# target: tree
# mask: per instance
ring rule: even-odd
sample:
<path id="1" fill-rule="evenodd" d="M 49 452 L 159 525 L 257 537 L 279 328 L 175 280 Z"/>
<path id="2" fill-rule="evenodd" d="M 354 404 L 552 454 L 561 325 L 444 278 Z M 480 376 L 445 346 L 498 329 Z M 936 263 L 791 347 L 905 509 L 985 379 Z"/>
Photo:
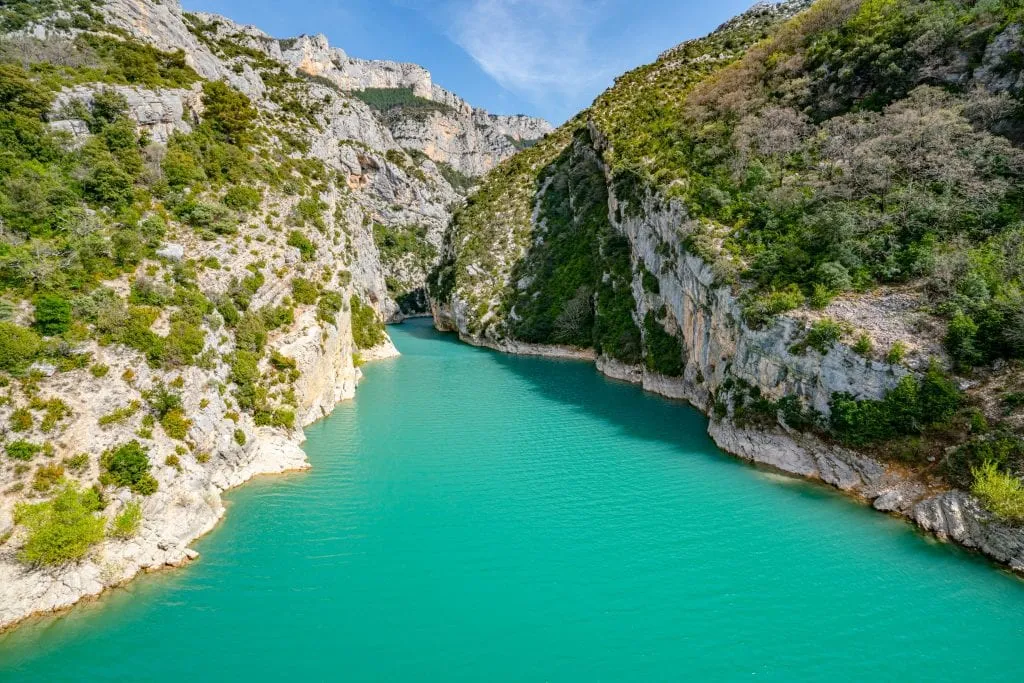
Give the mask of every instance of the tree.
<path id="1" fill-rule="evenodd" d="M 222 81 L 205 82 L 203 88 L 204 119 L 214 131 L 227 142 L 240 145 L 248 143 L 252 138 L 251 128 L 257 117 L 257 112 L 246 95 L 232 88 Z"/>
<path id="2" fill-rule="evenodd" d="M 59 294 L 48 293 L 39 295 L 35 301 L 35 325 L 43 335 L 50 336 L 61 334 L 68 329 L 72 321 L 72 310 L 70 302 Z"/>
<path id="3" fill-rule="evenodd" d="M 100 463 L 103 470 L 101 481 L 105 484 L 128 487 L 133 491 L 145 495 L 153 494 L 157 489 L 158 484 L 155 478 L 149 473 L 150 465 L 149 457 L 147 452 L 138 441 L 134 440 L 105 452 L 101 457 Z"/>

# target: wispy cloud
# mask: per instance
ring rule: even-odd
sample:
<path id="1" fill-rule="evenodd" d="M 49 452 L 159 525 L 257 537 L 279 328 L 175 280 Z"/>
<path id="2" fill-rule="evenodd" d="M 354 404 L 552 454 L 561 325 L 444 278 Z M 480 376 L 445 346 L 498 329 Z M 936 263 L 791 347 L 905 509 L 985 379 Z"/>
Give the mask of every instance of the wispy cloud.
<path id="1" fill-rule="evenodd" d="M 500 85 L 537 103 L 555 107 L 580 106 L 579 98 L 589 94 L 612 77 L 615 71 L 594 40 L 606 4 L 605 0 L 452 0 L 449 7 L 451 13 L 450 36 Z"/>

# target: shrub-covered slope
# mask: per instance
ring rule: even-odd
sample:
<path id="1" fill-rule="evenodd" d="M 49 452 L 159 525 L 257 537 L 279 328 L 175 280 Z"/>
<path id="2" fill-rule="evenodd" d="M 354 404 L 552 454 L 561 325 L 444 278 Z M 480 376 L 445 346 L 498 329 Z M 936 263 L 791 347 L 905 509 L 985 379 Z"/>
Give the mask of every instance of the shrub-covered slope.
<path id="1" fill-rule="evenodd" d="M 994 513 L 1000 524 L 1016 524 L 1024 462 L 1021 364 L 1024 359 L 1024 74 L 1021 61 L 1024 15 L 1016 0 L 981 2 L 893 0 L 823 0 L 756 6 L 704 38 L 684 43 L 625 76 L 564 128 L 494 170 L 453 220 L 430 288 L 438 321 L 474 342 L 515 349 L 523 342 L 593 347 L 604 370 L 689 399 L 712 414 L 712 433 L 731 451 L 855 489 L 917 519 L 923 526 L 952 534 L 935 510 L 977 520 Z M 957 498 L 956 513 L 934 492 L 949 485 L 974 490 L 978 498 Z M 985 551 L 1022 566 L 1020 539 Z M 885 483 L 903 467 L 920 474 L 913 485 Z M 899 466 L 871 469 L 861 455 Z M 986 545 L 964 531 L 967 544 Z"/>
<path id="2" fill-rule="evenodd" d="M 481 136 L 460 157 L 484 164 L 514 152 L 508 119 L 456 108 L 453 94 L 421 117 L 420 102 L 401 96 L 386 108 L 368 105 L 363 89 L 392 70 L 374 62 L 337 62 L 357 74 L 340 86 L 333 71 L 315 72 L 300 56 L 308 38 L 281 41 L 218 16 L 184 14 L 176 2 L 51 0 L 0 5 L 0 628 L 35 611 L 63 607 L 149 568 L 181 562 L 194 555 L 187 547 L 224 513 L 219 492 L 256 474 L 305 467 L 301 428 L 353 394 L 360 362 L 394 353 L 382 325 L 402 304 L 423 307 L 415 295 L 438 253 L 442 230 L 470 181 L 450 167 L 398 142 L 390 127 L 399 120 L 407 132 L 442 115 L 470 126 L 480 116 L 503 146 L 491 149 Z M 382 85 L 405 94 L 405 82 Z"/>

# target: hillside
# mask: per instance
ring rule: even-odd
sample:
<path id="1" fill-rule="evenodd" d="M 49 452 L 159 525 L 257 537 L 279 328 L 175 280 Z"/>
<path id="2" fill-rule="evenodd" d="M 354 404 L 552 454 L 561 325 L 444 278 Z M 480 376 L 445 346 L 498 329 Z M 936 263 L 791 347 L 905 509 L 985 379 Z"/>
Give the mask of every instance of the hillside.
<path id="1" fill-rule="evenodd" d="M 710 415 L 710 433 L 723 448 L 747 459 L 822 480 L 872 500 L 876 508 L 909 516 L 923 527 L 1024 570 L 1024 408 L 1021 364 L 1024 359 L 1024 127 L 1021 10 L 1017 3 L 892 0 L 792 0 L 756 6 L 704 38 L 686 42 L 622 77 L 591 106 L 538 145 L 499 165 L 453 219 L 430 290 L 436 320 L 468 341 L 512 352 L 595 354 L 600 370 L 667 395 L 686 399 Z"/>
<path id="2" fill-rule="evenodd" d="M 148 570 L 194 558 L 188 544 L 213 527 L 224 511 L 220 493 L 256 475 L 307 467 L 300 430 L 354 394 L 362 363 L 396 354 L 382 323 L 423 308 L 423 280 L 438 256 L 442 232 L 476 176 L 550 130 L 543 120 L 489 115 L 433 84 L 429 73 L 417 66 L 351 59 L 320 36 L 279 40 L 219 16 L 184 14 L 177 2 L 149 0 L 44 0 L 0 5 L 0 417 L 0 629 L 37 611 L 62 608 Z"/>

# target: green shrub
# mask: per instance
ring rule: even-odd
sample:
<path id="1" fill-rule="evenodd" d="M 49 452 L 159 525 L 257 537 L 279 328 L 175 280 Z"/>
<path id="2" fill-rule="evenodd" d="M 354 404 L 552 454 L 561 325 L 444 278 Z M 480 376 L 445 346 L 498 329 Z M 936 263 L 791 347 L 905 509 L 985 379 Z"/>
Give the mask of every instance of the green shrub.
<path id="1" fill-rule="evenodd" d="M 262 405 L 266 397 L 266 390 L 259 386 L 260 373 L 259 366 L 259 354 L 244 350 L 237 350 L 230 357 L 230 363 L 231 371 L 230 378 L 237 386 L 234 396 L 241 409 L 251 411 Z"/>
<path id="2" fill-rule="evenodd" d="M 827 354 L 834 344 L 840 340 L 844 332 L 844 326 L 836 321 L 827 318 L 823 318 L 812 323 L 811 327 L 801 345 L 814 349 L 823 355 Z"/>
<path id="3" fill-rule="evenodd" d="M 336 323 L 336 314 L 342 309 L 344 301 L 341 293 L 334 291 L 326 291 L 321 294 L 318 304 L 318 319 L 332 324 Z"/>
<path id="4" fill-rule="evenodd" d="M 130 501 L 121 512 L 117 514 L 113 520 L 109 531 L 109 535 L 114 538 L 127 539 L 134 537 L 138 532 L 141 526 L 142 518 L 141 504 L 137 501 Z"/>
<path id="5" fill-rule="evenodd" d="M 5 451 L 8 457 L 21 461 L 29 461 L 34 458 L 37 454 L 43 451 L 43 447 L 39 445 L 23 440 L 16 440 L 5 445 Z"/>
<path id="6" fill-rule="evenodd" d="M 115 409 L 109 413 L 103 415 L 98 418 L 98 424 L 102 427 L 122 423 L 136 414 L 142 405 L 137 401 L 132 401 L 126 406 Z"/>
<path id="7" fill-rule="evenodd" d="M 237 323 L 235 334 L 237 348 L 245 351 L 256 352 L 261 352 L 266 344 L 267 336 L 267 329 L 263 317 L 257 312 L 246 312 Z"/>
<path id="8" fill-rule="evenodd" d="M 112 485 L 118 487 L 126 487 L 137 493 L 148 496 L 157 490 L 158 482 L 149 472 L 150 466 L 148 452 L 138 441 L 134 440 L 104 452 L 100 460 L 102 471 L 101 482 L 107 485 Z"/>
<path id="9" fill-rule="evenodd" d="M 315 304 L 320 294 L 318 286 L 313 281 L 299 277 L 295 277 L 292 281 L 291 285 L 292 289 L 292 297 L 297 304 L 306 305 L 310 305 Z"/>
<path id="10" fill-rule="evenodd" d="M 88 467 L 90 460 L 89 454 L 83 453 L 78 455 L 69 457 L 64 459 L 63 464 L 70 472 L 81 473 Z"/>
<path id="11" fill-rule="evenodd" d="M 240 429 L 234 429 L 234 439 L 236 443 L 240 446 L 245 446 L 247 439 L 244 431 Z"/>
<path id="12" fill-rule="evenodd" d="M 30 410 L 26 407 L 22 407 L 14 410 L 10 418 L 11 422 L 10 427 L 13 432 L 23 432 L 31 430 L 34 425 L 34 418 Z"/>
<path id="13" fill-rule="evenodd" d="M 682 375 L 684 369 L 683 352 L 682 344 L 676 336 L 668 333 L 657 320 L 653 312 L 649 310 L 644 320 L 645 361 L 648 369 L 670 377 L 676 377 Z"/>
<path id="14" fill-rule="evenodd" d="M 920 434 L 930 428 L 941 428 L 947 425 L 957 412 L 962 400 L 961 394 L 955 384 L 934 363 L 919 381 L 911 376 L 904 377 L 896 387 L 888 392 L 882 400 L 858 400 L 848 394 L 834 394 L 832 399 L 830 424 L 833 432 L 839 439 L 848 443 L 861 446 L 885 441 L 901 436 Z"/>
<path id="15" fill-rule="evenodd" d="M 961 312 L 957 312 L 950 322 L 945 340 L 945 346 L 958 368 L 965 369 L 980 363 L 984 358 L 976 346 L 976 337 L 979 329 L 971 317 Z"/>
<path id="16" fill-rule="evenodd" d="M 44 401 L 40 399 L 33 399 L 31 407 L 36 410 L 41 410 L 45 411 L 40 427 L 44 433 L 48 433 L 52 431 L 60 421 L 70 416 L 72 412 L 69 406 L 62 400 L 58 398 L 52 398 Z"/>
<path id="17" fill-rule="evenodd" d="M 232 88 L 222 81 L 206 81 L 203 86 L 204 121 L 224 140 L 233 144 L 245 144 L 251 141 L 253 124 L 258 117 L 258 113 L 247 96 Z"/>
<path id="18" fill-rule="evenodd" d="M 63 466 L 58 464 L 41 465 L 34 473 L 32 485 L 33 490 L 43 493 L 48 491 L 63 480 L 65 471 Z"/>
<path id="19" fill-rule="evenodd" d="M 1024 522 L 1024 486 L 1019 478 L 1000 470 L 994 462 L 990 461 L 973 470 L 974 482 L 971 490 L 983 503 L 987 509 L 997 516 L 1007 521 L 1018 524 Z"/>
<path id="20" fill-rule="evenodd" d="M 384 342 L 386 336 L 383 323 L 378 319 L 376 311 L 370 306 L 363 304 L 358 295 L 353 295 L 350 300 L 352 316 L 352 333 L 354 341 L 358 349 L 367 349 L 372 348 Z"/>
<path id="21" fill-rule="evenodd" d="M 99 497 L 93 490 L 81 491 L 73 484 L 68 484 L 50 501 L 34 504 L 20 503 L 15 506 L 14 522 L 28 528 L 28 539 L 18 556 L 21 561 L 31 565 L 58 565 L 79 560 L 84 557 L 92 546 L 102 540 L 104 532 L 104 520 L 95 513 L 103 507 Z"/>
<path id="22" fill-rule="evenodd" d="M 263 322 L 267 330 L 275 330 L 280 328 L 289 326 L 294 323 L 294 311 L 292 306 L 269 306 L 265 307 L 259 311 L 259 315 Z"/>
<path id="23" fill-rule="evenodd" d="M 748 325 L 755 327 L 764 326 L 773 316 L 798 308 L 803 305 L 805 298 L 798 285 L 793 284 L 781 289 L 774 289 L 758 295 L 746 295 L 743 307 L 744 318 Z"/>
<path id="24" fill-rule="evenodd" d="M 426 117 L 433 112 L 446 113 L 452 111 L 449 106 L 415 95 L 411 88 L 368 88 L 350 93 L 373 109 L 386 112 L 394 110 L 402 110 L 405 115 L 420 118 Z"/>
<path id="25" fill-rule="evenodd" d="M 110 367 L 104 364 L 98 363 L 90 366 L 89 370 L 91 375 L 97 378 L 102 378 L 108 374 Z"/>
<path id="26" fill-rule="evenodd" d="M 869 358 L 873 352 L 874 346 L 872 339 L 868 334 L 862 332 L 858 337 L 852 348 L 854 352 L 866 358 Z"/>
<path id="27" fill-rule="evenodd" d="M 183 405 L 182 397 L 179 393 L 169 390 L 162 382 L 156 384 L 153 388 L 143 393 L 143 396 L 146 400 L 151 410 L 157 419 L 163 419 L 166 415 L 172 411 L 182 409 Z"/>
<path id="28" fill-rule="evenodd" d="M 907 353 L 907 346 L 901 341 L 896 341 L 892 346 L 886 355 L 885 362 L 893 365 L 897 365 L 903 362 Z"/>
<path id="29" fill-rule="evenodd" d="M 240 211 L 245 211 L 250 212 L 259 209 L 263 198 L 262 191 L 256 188 L 243 185 L 235 185 L 228 189 L 223 199 L 223 203 L 230 208 Z"/>
<path id="30" fill-rule="evenodd" d="M 72 310 L 70 302 L 59 294 L 40 294 L 35 300 L 35 325 L 43 335 L 50 336 L 61 334 L 67 331 L 72 321 Z"/>
<path id="31" fill-rule="evenodd" d="M 0 369 L 15 372 L 22 370 L 33 361 L 40 350 L 42 343 L 38 335 L 34 331 L 9 322 L 0 322 Z"/>
<path id="32" fill-rule="evenodd" d="M 287 240 L 287 245 L 298 249 L 302 260 L 307 262 L 315 259 L 316 253 L 316 247 L 300 230 L 294 230 L 289 233 Z"/>
<path id="33" fill-rule="evenodd" d="M 168 412 L 161 418 L 160 422 L 161 426 L 168 437 L 177 440 L 185 440 L 192 423 L 185 415 L 184 411 L 180 409 L 173 409 Z"/>

